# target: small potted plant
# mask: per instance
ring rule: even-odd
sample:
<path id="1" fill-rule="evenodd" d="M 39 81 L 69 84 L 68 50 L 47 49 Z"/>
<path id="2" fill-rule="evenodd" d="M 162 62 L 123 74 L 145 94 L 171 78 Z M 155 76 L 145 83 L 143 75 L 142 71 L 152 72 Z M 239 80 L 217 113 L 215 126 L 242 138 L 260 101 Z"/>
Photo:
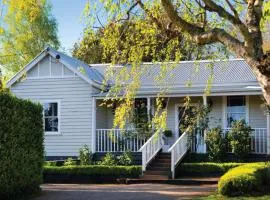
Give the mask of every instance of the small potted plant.
<path id="1" fill-rule="evenodd" d="M 164 152 L 168 151 L 168 150 L 170 146 L 169 142 L 169 138 L 172 137 L 173 134 L 171 130 L 167 129 L 163 131 L 163 139 L 164 143 L 163 147 L 163 151 L 166 151 Z"/>
<path id="2" fill-rule="evenodd" d="M 168 129 L 163 131 L 163 135 L 167 138 L 172 137 L 172 131 Z"/>

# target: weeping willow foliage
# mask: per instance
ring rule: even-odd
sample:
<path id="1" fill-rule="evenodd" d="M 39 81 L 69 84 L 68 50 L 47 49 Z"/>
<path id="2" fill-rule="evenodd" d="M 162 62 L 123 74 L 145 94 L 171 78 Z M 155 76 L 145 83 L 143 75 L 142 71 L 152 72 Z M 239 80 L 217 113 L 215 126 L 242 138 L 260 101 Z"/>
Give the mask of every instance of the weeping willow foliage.
<path id="1" fill-rule="evenodd" d="M 222 54 L 225 58 L 228 54 L 222 46 L 211 46 L 201 47 L 194 44 L 189 36 L 183 33 L 170 21 L 161 7 L 159 1 L 144 1 L 144 10 L 147 10 L 148 15 L 141 9 L 134 5 L 134 1 L 123 0 L 117 1 L 110 0 L 106 1 L 101 0 L 98 6 L 91 1 L 87 4 L 84 12 L 86 16 L 89 27 L 84 34 L 93 36 L 95 33 L 92 28 L 95 17 L 94 11 L 97 7 L 101 7 L 106 11 L 107 23 L 102 29 L 102 34 L 98 33 L 99 47 L 102 48 L 103 60 L 109 60 L 111 64 L 105 74 L 105 80 L 104 85 L 110 85 L 104 104 L 111 106 L 111 102 L 115 102 L 119 105 L 115 111 L 114 126 L 124 130 L 127 123 L 133 121 L 134 105 L 136 95 L 142 84 L 141 79 L 142 75 L 147 73 L 147 65 L 143 64 L 144 61 L 150 61 L 155 65 L 159 65 L 159 74 L 154 77 L 156 86 L 160 89 L 155 100 L 155 112 L 151 119 L 150 127 L 155 133 L 159 133 L 166 129 L 167 107 L 164 107 L 164 100 L 168 106 L 169 99 L 165 96 L 171 89 L 166 80 L 173 76 L 172 71 L 180 60 L 199 60 L 203 58 L 213 59 Z M 205 18 L 201 8 L 192 6 L 193 0 L 188 5 L 179 7 L 184 18 L 200 24 L 204 24 Z M 214 19 L 208 26 L 222 26 L 227 22 L 221 21 L 217 23 Z M 206 93 L 211 90 L 211 83 L 214 76 L 210 76 L 206 89 Z M 170 26 L 171 33 L 166 32 L 166 26 Z M 190 101 L 190 97 L 186 102 L 187 108 Z M 190 17 L 195 15 L 199 17 L 195 19 Z M 159 23 L 155 23 L 155 19 L 159 19 Z M 187 83 L 188 88 L 193 83 Z M 195 123 L 191 123 L 193 127 Z M 77 47 L 77 53 L 79 48 Z"/>

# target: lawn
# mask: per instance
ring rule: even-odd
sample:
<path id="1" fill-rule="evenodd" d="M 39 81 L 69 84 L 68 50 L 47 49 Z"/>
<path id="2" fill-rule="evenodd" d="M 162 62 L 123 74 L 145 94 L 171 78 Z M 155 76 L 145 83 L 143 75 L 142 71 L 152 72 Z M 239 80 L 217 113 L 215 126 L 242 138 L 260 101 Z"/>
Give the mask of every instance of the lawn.
<path id="1" fill-rule="evenodd" d="M 195 200 L 250 200 L 254 199 L 259 200 L 268 200 L 270 199 L 270 195 L 258 196 L 242 197 L 227 197 L 220 195 L 211 195 L 207 197 L 202 197 Z"/>

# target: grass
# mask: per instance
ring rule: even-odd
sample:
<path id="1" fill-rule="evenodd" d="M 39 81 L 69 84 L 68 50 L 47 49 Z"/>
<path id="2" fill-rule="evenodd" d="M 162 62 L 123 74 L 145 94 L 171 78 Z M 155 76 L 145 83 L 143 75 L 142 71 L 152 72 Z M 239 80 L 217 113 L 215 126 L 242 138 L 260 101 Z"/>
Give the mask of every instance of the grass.
<path id="1" fill-rule="evenodd" d="M 211 196 L 197 198 L 196 200 L 254 200 L 252 199 L 261 200 L 268 200 L 270 199 L 270 195 L 257 196 L 241 197 L 228 197 L 220 195 L 209 195 Z"/>

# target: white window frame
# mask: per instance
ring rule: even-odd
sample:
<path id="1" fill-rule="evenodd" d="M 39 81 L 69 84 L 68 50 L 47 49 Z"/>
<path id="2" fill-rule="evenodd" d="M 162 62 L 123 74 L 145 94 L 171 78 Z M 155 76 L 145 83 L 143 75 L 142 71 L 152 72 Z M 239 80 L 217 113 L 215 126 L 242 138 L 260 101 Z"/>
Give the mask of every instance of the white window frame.
<path id="1" fill-rule="evenodd" d="M 228 97 L 233 96 L 235 95 L 228 95 L 229 96 L 223 96 L 223 127 L 224 129 L 231 128 L 228 125 L 227 117 L 228 113 L 227 106 L 228 108 Z M 243 95 L 236 95 L 237 96 L 243 96 L 245 99 L 245 121 L 248 125 L 249 123 L 249 96 Z"/>
<path id="2" fill-rule="evenodd" d="M 61 124 L 61 101 L 59 100 L 44 100 L 42 101 L 41 102 L 41 103 L 43 107 L 43 121 L 44 131 L 45 135 L 61 135 L 61 128 L 60 130 Z M 45 119 L 44 104 L 47 103 L 57 103 L 57 109 L 58 125 L 58 131 L 52 131 L 54 132 L 48 131 L 50 132 L 46 131 L 45 130 Z"/>

